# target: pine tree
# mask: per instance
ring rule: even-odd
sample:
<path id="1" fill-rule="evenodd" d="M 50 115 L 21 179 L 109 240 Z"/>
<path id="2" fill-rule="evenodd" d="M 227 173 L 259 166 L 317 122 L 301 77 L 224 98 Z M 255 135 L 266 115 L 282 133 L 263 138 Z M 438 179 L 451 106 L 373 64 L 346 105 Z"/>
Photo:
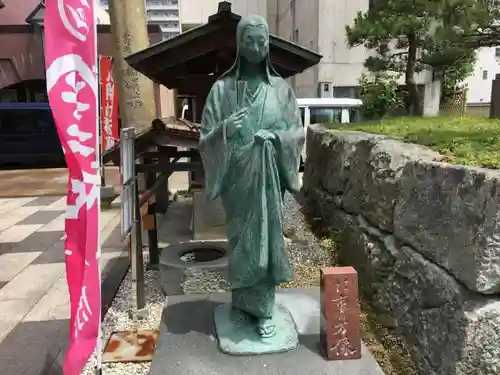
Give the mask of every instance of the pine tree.
<path id="1" fill-rule="evenodd" d="M 467 73 L 468 69 L 464 69 L 464 64 L 471 64 L 474 59 L 474 52 L 478 47 L 500 45 L 500 25 L 494 21 L 500 19 L 500 0 L 377 0 L 372 8 L 365 12 L 359 12 L 352 26 L 346 26 L 347 39 L 350 46 L 363 45 L 376 53 L 365 61 L 365 66 L 372 71 L 392 71 L 404 75 L 407 88 L 411 115 L 418 115 L 422 113 L 422 105 L 415 74 L 430 67 L 436 72 L 446 73 L 452 71 Z"/>

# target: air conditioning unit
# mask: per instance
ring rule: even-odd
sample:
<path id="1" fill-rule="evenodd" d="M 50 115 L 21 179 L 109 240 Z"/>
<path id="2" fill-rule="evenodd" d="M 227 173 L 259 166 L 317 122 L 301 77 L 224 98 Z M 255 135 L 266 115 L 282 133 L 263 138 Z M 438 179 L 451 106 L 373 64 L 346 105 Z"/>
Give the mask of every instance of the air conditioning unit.
<path id="1" fill-rule="evenodd" d="M 333 97 L 333 87 L 331 82 L 319 82 L 318 85 L 318 97 L 323 98 L 329 98 Z"/>

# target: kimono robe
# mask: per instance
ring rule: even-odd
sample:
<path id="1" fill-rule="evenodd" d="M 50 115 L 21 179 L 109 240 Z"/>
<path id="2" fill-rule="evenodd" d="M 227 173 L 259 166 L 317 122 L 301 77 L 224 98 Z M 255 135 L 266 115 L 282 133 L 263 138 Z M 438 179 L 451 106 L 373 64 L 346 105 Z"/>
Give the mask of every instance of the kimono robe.
<path id="1" fill-rule="evenodd" d="M 294 93 L 285 80 L 274 75 L 269 75 L 269 81 L 261 83 L 253 94 L 247 91 L 244 101 L 250 110 L 241 128 L 231 137 L 227 136 L 225 119 L 237 110 L 236 101 L 236 76 L 229 74 L 218 80 L 211 89 L 204 108 L 199 147 L 205 171 L 205 187 L 208 199 L 221 198 L 226 214 L 226 231 L 231 252 L 229 260 L 229 280 L 231 285 L 233 306 L 257 318 L 271 317 L 275 299 L 276 285 L 293 280 L 293 271 L 285 245 L 283 233 L 283 188 L 293 193 L 299 189 L 298 173 L 301 153 L 304 142 L 304 132 L 299 111 Z M 275 140 L 256 140 L 253 135 L 260 129 L 270 130 L 275 136 Z"/>

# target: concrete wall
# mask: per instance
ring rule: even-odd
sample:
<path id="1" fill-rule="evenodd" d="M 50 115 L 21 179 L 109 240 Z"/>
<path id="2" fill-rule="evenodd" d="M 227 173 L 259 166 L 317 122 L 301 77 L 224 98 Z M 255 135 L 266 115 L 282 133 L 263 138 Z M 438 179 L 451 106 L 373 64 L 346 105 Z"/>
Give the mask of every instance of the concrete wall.
<path id="1" fill-rule="evenodd" d="M 358 47 L 350 49 L 347 44 L 345 28 L 346 24 L 351 24 L 357 13 L 368 9 L 368 0 L 340 0 L 336 1 L 320 0 L 319 25 L 319 52 L 324 56 L 319 68 L 319 81 L 333 82 L 333 86 L 357 86 L 359 77 L 364 69 L 363 64 L 368 55 L 367 50 L 363 47 Z"/>
<path id="2" fill-rule="evenodd" d="M 179 0 L 180 4 L 180 14 L 181 22 L 187 24 L 201 24 L 207 22 L 209 16 L 217 12 L 218 5 L 221 0 Z M 232 5 L 232 12 L 238 14 L 243 15 L 254 14 L 258 14 L 267 19 L 267 0 L 229 0 Z"/>
<path id="3" fill-rule="evenodd" d="M 370 52 L 362 46 L 353 48 L 348 48 L 345 30 L 346 25 L 351 24 L 359 11 L 367 11 L 369 0 L 268 0 L 268 21 L 271 31 L 285 39 L 294 41 L 294 26 L 298 30 L 296 43 L 316 51 L 323 55 L 322 61 L 315 67 L 295 77 L 295 88 L 298 96 L 305 97 L 314 97 L 318 95 L 318 82 L 331 82 L 333 86 L 342 89 L 358 86 L 358 80 L 365 69 L 363 65 Z M 430 81 L 431 75 L 427 72 L 417 76 L 417 82 L 422 84 Z M 295 23 L 293 15 L 294 4 L 295 2 Z M 404 79 L 399 82 L 404 85 Z"/>
<path id="4" fill-rule="evenodd" d="M 490 104 L 488 103 L 483 104 L 485 105 L 467 105 L 466 108 L 466 115 L 470 117 L 489 117 L 490 115 Z"/>
<path id="5" fill-rule="evenodd" d="M 467 103 L 489 103 L 491 99 L 491 90 L 492 82 L 496 74 L 500 73 L 500 58 L 498 61 L 495 57 L 495 52 L 496 48 L 485 47 L 479 49 L 476 53 L 476 61 L 473 74 L 464 81 L 468 88 L 468 92 Z"/>
<path id="6" fill-rule="evenodd" d="M 314 51 L 318 51 L 318 38 L 319 26 L 318 17 L 320 0 L 310 0 L 306 1 L 298 0 L 268 0 L 267 3 L 268 12 L 267 12 L 269 28 L 272 33 L 284 39 L 295 42 L 303 47 L 310 49 Z M 318 66 L 315 66 L 289 80 L 293 86 L 298 97 L 314 97 L 317 93 L 317 86 Z"/>

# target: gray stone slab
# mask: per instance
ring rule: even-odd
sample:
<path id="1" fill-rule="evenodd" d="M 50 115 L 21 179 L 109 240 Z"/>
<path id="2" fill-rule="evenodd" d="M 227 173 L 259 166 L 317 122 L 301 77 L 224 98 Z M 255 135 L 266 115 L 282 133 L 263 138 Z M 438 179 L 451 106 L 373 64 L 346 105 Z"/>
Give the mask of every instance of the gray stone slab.
<path id="1" fill-rule="evenodd" d="M 60 263 L 64 263 L 65 259 L 64 250 L 64 241 L 61 240 L 50 248 L 46 250 L 31 263 L 34 264 L 41 264 Z"/>
<path id="2" fill-rule="evenodd" d="M 5 243 L 0 243 L 0 255 L 8 252 L 18 243 L 16 242 L 3 242 Z"/>
<path id="3" fill-rule="evenodd" d="M 66 211 L 63 210 L 56 210 L 52 211 L 39 211 L 31 215 L 25 219 L 15 225 L 24 225 L 41 224 L 45 225 L 49 223 L 53 220 L 58 217 Z"/>
<path id="4" fill-rule="evenodd" d="M 207 201 L 204 190 L 195 190 L 193 193 L 193 228 L 194 240 L 222 240 L 226 238 L 225 225 L 225 213 L 220 199 L 210 202 Z"/>
<path id="5" fill-rule="evenodd" d="M 23 206 L 38 206 L 42 207 L 47 206 L 55 202 L 61 198 L 61 196 L 40 196 L 26 204 Z"/>
<path id="6" fill-rule="evenodd" d="M 277 296 L 277 301 L 288 309 L 292 315 L 300 335 L 300 346 L 295 350 L 284 353 L 255 356 L 232 356 L 221 353 L 218 348 L 214 331 L 213 314 L 215 307 L 230 300 L 230 293 L 168 296 L 160 327 L 160 334 L 151 368 L 151 375 L 272 375 L 383 375 L 383 372 L 364 344 L 362 350 L 363 359 L 342 361 L 327 361 L 322 357 L 318 346 L 320 317 L 319 288 L 310 289 L 299 289 L 281 290 Z"/>
<path id="7" fill-rule="evenodd" d="M 102 247 L 107 248 L 119 248 L 123 247 L 123 243 L 121 231 L 121 226 L 119 225 L 113 229 L 109 235 L 104 241 L 102 244 Z"/>
<path id="8" fill-rule="evenodd" d="M 67 345 L 69 320 L 52 320 L 37 322 L 21 322 L 12 330 L 0 344 L 0 374 L 45 375 L 63 375 L 62 364 Z M 102 315 L 104 317 L 129 267 L 128 254 L 124 252 L 119 256 L 110 260 L 103 269 L 103 277 L 101 289 Z"/>
<path id="9" fill-rule="evenodd" d="M 58 355 L 64 346 L 69 334 L 69 320 L 50 320 L 52 321 L 30 322 L 23 322 L 18 324 L 7 336 L 0 344 L 0 352 L 1 374 L 38 375 L 42 375 L 46 374 L 53 364 Z"/>
<path id="10" fill-rule="evenodd" d="M 32 234 L 12 247 L 8 252 L 14 253 L 38 251 L 44 251 L 50 248 L 60 241 L 64 235 L 64 231 L 54 231 L 50 232 L 36 232 Z"/>

